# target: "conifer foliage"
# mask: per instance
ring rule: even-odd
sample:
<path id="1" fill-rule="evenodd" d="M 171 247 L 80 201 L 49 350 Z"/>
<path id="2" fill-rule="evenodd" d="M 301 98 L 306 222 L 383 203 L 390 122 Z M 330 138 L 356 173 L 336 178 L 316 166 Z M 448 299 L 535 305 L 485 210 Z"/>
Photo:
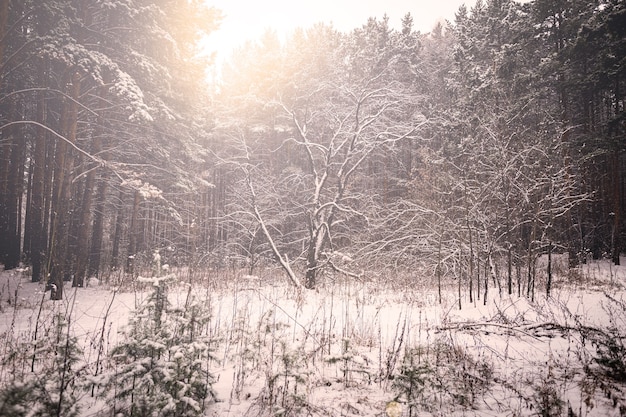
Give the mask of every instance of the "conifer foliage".
<path id="1" fill-rule="evenodd" d="M 113 349 L 110 357 L 112 372 L 104 378 L 104 396 L 114 415 L 121 413 L 130 416 L 188 417 L 202 415 L 206 404 L 215 400 L 215 394 L 211 387 L 214 378 L 207 368 L 211 359 L 210 342 L 204 331 L 209 320 L 209 313 L 194 297 L 190 290 L 184 307 L 176 308 L 167 299 L 167 285 L 175 279 L 175 274 L 158 274 L 150 278 L 140 278 L 140 281 L 150 284 L 152 288 L 148 297 L 133 314 L 122 342 Z M 154 253 L 155 270 L 159 271 L 160 254 Z"/>
<path id="2" fill-rule="evenodd" d="M 256 266 L 277 262 L 294 286 L 313 288 L 335 273 L 356 277 L 393 267 L 413 270 L 417 262 L 443 281 L 462 270 L 472 297 L 485 290 L 485 276 L 506 277 L 507 292 L 534 292 L 534 261 L 549 250 L 567 252 L 572 266 L 588 257 L 610 256 L 618 264 L 626 242 L 625 163 L 625 9 L 622 0 L 564 0 L 554 1 L 478 0 L 473 7 L 460 7 L 453 20 L 426 33 L 415 31 L 410 14 L 398 22 L 373 17 L 352 31 L 342 32 L 323 24 L 295 31 L 283 42 L 272 32 L 238 50 L 222 71 L 218 88 L 210 90 L 204 79 L 210 59 L 199 59 L 197 41 L 218 27 L 219 13 L 200 0 L 135 1 L 121 0 L 0 1 L 0 235 L 0 262 L 8 269 L 29 264 L 33 281 L 48 280 L 53 299 L 63 299 L 64 281 L 81 288 L 89 275 L 107 278 L 121 270 L 134 278 L 149 266 L 152 250 L 168 248 L 168 262 L 198 266 L 246 266 L 252 275 Z"/>
<path id="3" fill-rule="evenodd" d="M 142 238 L 140 228 L 149 216 L 156 222 L 169 220 L 173 225 L 182 225 L 181 209 L 198 189 L 208 187 L 207 181 L 194 181 L 184 167 L 203 164 L 206 156 L 196 143 L 204 131 L 197 120 L 208 90 L 201 88 L 209 58 L 198 54 L 198 40 L 214 29 L 219 18 L 217 12 L 200 1 L 52 0 L 36 1 L 2 1 L 0 9 L 0 209 L 0 261 L 9 270 L 24 262 L 32 266 L 32 281 L 47 280 L 53 286 L 52 299 L 62 300 L 64 282 L 71 281 L 73 287 L 84 287 L 87 274 L 101 277 L 104 272 L 125 264 L 132 272 L 133 260 L 144 247 L 156 243 Z M 179 243 L 180 234 L 175 226 L 158 235 L 167 237 L 167 243 L 160 241 L 156 245 Z M 107 233 L 119 224 L 118 233 Z"/>
<path id="4" fill-rule="evenodd" d="M 70 324 L 63 313 L 56 312 L 48 322 L 41 325 L 43 336 L 29 340 L 12 340 L 17 344 L 3 360 L 1 365 L 12 372 L 12 379 L 0 389 L 0 415 L 4 416 L 19 417 L 23 416 L 44 417 L 79 416 L 81 411 L 79 399 L 85 395 L 84 370 L 85 366 L 82 361 L 82 349 L 75 336 L 71 334 Z"/>

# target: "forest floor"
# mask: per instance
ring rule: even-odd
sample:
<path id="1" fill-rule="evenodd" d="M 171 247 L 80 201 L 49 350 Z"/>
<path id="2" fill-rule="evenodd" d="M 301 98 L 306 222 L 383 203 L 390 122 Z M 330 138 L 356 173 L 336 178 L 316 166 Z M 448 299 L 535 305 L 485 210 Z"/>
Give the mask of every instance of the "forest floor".
<path id="1" fill-rule="evenodd" d="M 190 286 L 182 282 L 172 287 L 168 295 L 173 305 L 183 305 L 190 290 L 210 308 L 211 318 L 204 330 L 214 352 L 210 365 L 218 401 L 205 406 L 205 416 L 535 416 L 626 416 L 626 266 L 613 266 L 607 261 L 592 261 L 562 276 L 557 276 L 549 298 L 537 288 L 533 299 L 490 288 L 485 303 L 484 294 L 470 301 L 466 293 L 459 304 L 457 288 L 444 289 L 440 302 L 437 287 L 416 280 L 397 283 L 338 281 L 326 284 L 323 288 L 301 294 L 280 279 L 243 275 L 219 281 L 208 276 Z M 132 312 L 147 298 L 148 288 L 135 285 L 112 286 L 92 281 L 89 287 L 77 289 L 66 288 L 65 301 L 50 301 L 41 284 L 30 283 L 27 271 L 15 270 L 0 272 L 0 357 L 4 357 L 0 371 L 0 383 L 5 384 L 12 372 L 6 362 L 18 340 L 35 339 L 40 320 L 60 312 L 70 317 L 71 330 L 81 346 L 84 363 L 90 363 L 109 353 L 118 342 Z M 80 398 L 82 417 L 104 415 L 102 400 L 87 393 Z"/>

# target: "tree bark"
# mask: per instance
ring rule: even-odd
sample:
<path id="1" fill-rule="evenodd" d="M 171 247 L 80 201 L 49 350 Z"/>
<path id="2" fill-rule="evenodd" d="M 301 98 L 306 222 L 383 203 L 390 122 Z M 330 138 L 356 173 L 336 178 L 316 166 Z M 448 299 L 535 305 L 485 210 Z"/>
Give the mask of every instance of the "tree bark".
<path id="1" fill-rule="evenodd" d="M 72 284 L 73 287 L 83 287 L 87 269 L 89 253 L 89 236 L 91 229 L 91 214 L 94 194 L 93 190 L 95 182 L 95 169 L 92 168 L 88 174 L 84 184 L 83 195 L 78 222 L 78 226 L 76 242 L 77 242 L 76 268 Z"/>
<path id="2" fill-rule="evenodd" d="M 32 222 L 30 209 L 32 202 L 32 183 L 34 166 L 32 157 L 31 156 L 28 166 L 28 178 L 26 186 L 26 207 L 24 220 L 22 250 L 22 259 L 29 265 L 31 256 Z M 20 208 L 20 213 L 23 213 Z"/>
<path id="3" fill-rule="evenodd" d="M 0 66 L 3 62 L 5 46 L 8 38 L 6 35 L 8 28 L 8 19 L 10 0 L 0 0 Z M 0 87 L 1 88 L 3 84 L 0 83 Z M 0 78 L 1 83 L 2 79 Z"/>
<path id="4" fill-rule="evenodd" d="M 5 149 L 6 158 L 5 162 L 7 169 L 3 174 L 3 178 L 0 178 L 4 184 L 0 199 L 0 235 L 3 242 L 0 247 L 0 262 L 4 263 L 5 269 L 13 269 L 20 265 L 21 237 L 20 233 L 21 219 L 20 208 L 23 188 L 23 177 L 26 146 L 22 128 L 18 126 L 8 128 L 9 149 Z M 19 116 L 18 105 L 15 101 L 11 101 L 11 120 L 17 120 Z"/>
<path id="5" fill-rule="evenodd" d="M 29 207 L 30 214 L 29 217 L 29 226 L 31 235 L 30 242 L 30 256 L 32 268 L 32 274 L 31 278 L 32 282 L 39 282 L 45 274 L 45 255 L 47 250 L 48 232 L 45 226 L 45 202 L 44 202 L 46 190 L 45 183 L 45 177 L 47 161 L 46 143 L 47 131 L 42 127 L 37 125 L 33 154 L 32 195 Z M 40 91 L 37 104 L 37 121 L 44 126 L 46 122 L 46 102 L 45 93 Z"/>
<path id="6" fill-rule="evenodd" d="M 133 274 L 135 265 L 135 258 L 137 253 L 139 236 L 139 211 L 141 199 L 139 191 L 135 191 L 134 194 L 129 235 L 129 242 L 128 246 L 126 264 L 125 269 L 126 273 Z"/>
<path id="7" fill-rule="evenodd" d="M 104 225 L 104 213 L 108 188 L 108 180 L 104 172 L 99 181 L 96 198 L 94 213 L 89 261 L 87 272 L 88 276 L 99 276 L 100 272 L 103 241 Z"/>
<path id="8" fill-rule="evenodd" d="M 550 242 L 548 246 L 548 259 L 547 272 L 547 276 L 546 293 L 549 298 L 551 294 L 552 280 L 552 242 Z"/>
<path id="9" fill-rule="evenodd" d="M 90 232 L 94 235 L 97 230 L 92 231 L 92 224 L 91 219 L 93 207 L 94 194 L 94 190 L 96 179 L 97 166 L 93 162 L 87 166 L 89 170 L 86 176 L 78 226 L 77 245 L 78 243 L 77 254 L 76 271 L 73 283 L 73 287 L 83 287 L 85 278 L 87 274 L 91 249 L 89 243 Z M 96 129 L 92 142 L 92 148 L 91 150 L 93 155 L 100 155 L 102 148 L 102 127 Z M 100 185 L 104 184 L 105 189 L 101 190 L 98 186 L 98 195 L 99 199 L 98 203 L 102 205 L 101 209 L 105 209 L 103 200 L 106 194 L 106 179 Z M 99 219 L 99 227 L 98 231 L 100 236 L 94 237 L 99 240 L 97 249 L 99 253 L 101 247 L 103 227 L 102 222 L 102 214 Z M 102 121 L 100 121 L 100 126 L 102 126 Z M 104 192 L 104 196 L 99 195 Z"/>
<path id="10" fill-rule="evenodd" d="M 118 201 L 119 201 L 119 206 L 117 212 L 115 224 L 115 229 L 112 241 L 112 248 L 110 268 L 117 269 L 120 265 L 119 252 L 120 254 L 120 246 L 124 223 L 125 216 L 124 215 L 124 189 L 120 189 Z"/>
<path id="11" fill-rule="evenodd" d="M 612 260 L 615 265 L 620 265 L 621 241 L 620 243 L 621 227 L 621 189 L 619 154 L 619 150 L 615 149 L 612 154 L 610 168 L 612 172 L 611 176 L 612 180 L 613 217 L 612 246 L 611 244 L 612 256 Z"/>
<path id="12" fill-rule="evenodd" d="M 512 246 L 509 242 L 508 246 L 507 259 L 507 291 L 508 295 L 512 295 L 513 290 L 512 265 Z"/>
<path id="13" fill-rule="evenodd" d="M 71 76 L 68 91 L 69 99 L 65 98 L 61 118 L 61 132 L 67 141 L 58 141 L 55 159 L 54 197 L 52 212 L 53 216 L 52 227 L 52 244 L 50 252 L 50 277 L 51 299 L 60 301 L 63 297 L 63 284 L 65 277 L 68 272 L 66 263 L 67 257 L 68 239 L 70 231 L 71 207 L 71 195 L 73 159 L 73 150 L 67 143 L 75 143 L 76 138 L 78 115 L 78 106 L 76 101 L 79 97 L 81 84 L 79 72 L 74 71 Z"/>

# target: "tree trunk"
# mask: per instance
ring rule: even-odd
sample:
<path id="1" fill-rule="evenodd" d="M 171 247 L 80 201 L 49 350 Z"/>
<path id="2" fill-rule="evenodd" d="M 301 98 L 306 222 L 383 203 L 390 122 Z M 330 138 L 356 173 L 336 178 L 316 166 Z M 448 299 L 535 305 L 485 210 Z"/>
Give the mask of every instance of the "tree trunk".
<path id="1" fill-rule="evenodd" d="M 310 289 L 314 289 L 316 285 L 317 266 L 317 259 L 309 257 L 307 264 L 307 268 L 305 278 L 306 278 L 305 283 L 305 288 Z"/>
<path id="2" fill-rule="evenodd" d="M 72 287 L 76 286 L 75 283 L 77 268 L 79 245 L 78 240 L 78 236 L 80 232 L 80 223 L 82 197 L 84 194 L 84 181 L 79 181 L 74 173 L 71 184 L 71 193 L 69 213 L 71 213 L 69 220 L 69 224 L 66 254 L 65 258 L 64 277 L 65 282 L 72 282 Z M 84 155 L 76 155 L 73 161 L 73 173 L 84 164 Z"/>
<path id="3" fill-rule="evenodd" d="M 104 201 L 106 194 L 106 179 L 103 179 L 98 186 L 97 203 L 100 213 L 99 219 L 94 219 L 93 231 L 91 230 L 92 226 L 91 217 L 93 208 L 94 192 L 97 168 L 96 164 L 92 161 L 88 166 L 88 171 L 85 181 L 83 197 L 80 212 L 79 228 L 77 239 L 78 246 L 76 271 L 73 286 L 84 287 L 84 279 L 87 274 L 91 275 L 91 255 L 93 252 L 93 244 L 90 248 L 89 242 L 90 232 L 91 231 L 92 239 L 96 239 L 96 248 L 98 255 L 98 265 L 99 263 L 99 253 L 102 245 L 103 221 L 102 211 L 104 210 Z M 91 151 L 93 155 L 100 155 L 102 151 L 102 144 L 104 132 L 103 121 L 100 117 L 97 121 L 98 125 L 93 135 Z M 101 97 L 106 98 L 106 90 L 104 87 L 101 92 Z M 94 271 L 97 273 L 97 266 Z"/>
<path id="4" fill-rule="evenodd" d="M 489 285 L 490 267 L 489 262 L 490 254 L 487 253 L 486 256 L 484 268 L 484 288 L 483 301 L 483 305 L 487 304 L 488 291 Z"/>
<path id="5" fill-rule="evenodd" d="M 474 252 L 472 232 L 470 221 L 469 201 L 468 196 L 467 185 L 467 181 L 464 181 L 464 192 L 465 214 L 465 218 L 468 236 L 469 246 L 469 298 L 469 302 L 472 303 L 474 302 L 473 289 L 474 265 Z"/>
<path id="6" fill-rule="evenodd" d="M 90 254 L 89 258 L 88 271 L 88 276 L 99 276 L 101 263 L 104 227 L 104 214 L 108 185 L 108 180 L 104 172 L 100 179 L 96 196 L 91 242 Z"/>
<path id="7" fill-rule="evenodd" d="M 120 264 L 119 254 L 120 252 L 120 246 L 124 224 L 125 219 L 124 212 L 124 191 L 121 187 L 119 194 L 118 203 L 119 201 L 119 206 L 117 212 L 115 225 L 115 229 L 112 241 L 112 246 L 111 261 L 110 266 L 113 270 L 119 268 Z"/>
<path id="8" fill-rule="evenodd" d="M 612 260 L 615 265 L 620 265 L 621 241 L 620 243 L 621 227 L 621 196 L 620 190 L 621 186 L 620 175 L 619 150 L 615 149 L 611 156 L 611 162 L 610 164 L 612 183 L 613 214 L 612 241 L 611 249 L 612 253 Z"/>
<path id="9" fill-rule="evenodd" d="M 512 246 L 509 242 L 508 246 L 507 261 L 507 287 L 508 295 L 512 295 L 513 290 L 512 285 L 513 281 L 512 274 Z"/>
<path id="10" fill-rule="evenodd" d="M 3 61 L 5 48 L 8 37 L 4 35 L 6 35 L 8 28 L 8 20 L 10 0 L 0 0 L 0 63 L 4 62 Z M 2 77 L 0 77 L 0 82 L 2 81 Z M 2 88 L 2 84 L 0 84 L 0 88 Z"/>
<path id="11" fill-rule="evenodd" d="M 316 285 L 317 272 L 318 268 L 318 258 L 316 249 L 318 236 L 316 236 L 316 230 L 314 228 L 314 221 L 312 218 L 310 226 L 310 235 L 309 246 L 307 250 L 307 267 L 305 275 L 305 288 L 310 289 L 314 289 Z M 319 234 L 319 229 L 317 231 Z"/>
<path id="12" fill-rule="evenodd" d="M 22 254 L 23 260 L 28 264 L 30 264 L 31 258 L 32 223 L 30 208 L 32 203 L 32 185 L 34 165 L 32 156 L 29 161 L 28 174 L 28 179 L 26 187 L 26 208 L 25 212 L 23 233 Z M 23 213 L 20 208 L 20 213 Z"/>
<path id="13" fill-rule="evenodd" d="M 476 264 L 476 299 L 479 300 L 481 299 L 481 265 L 480 254 L 481 256 L 480 250 L 478 250 Z"/>
<path id="14" fill-rule="evenodd" d="M 50 252 L 50 279 L 51 299 L 60 301 L 63 297 L 63 282 L 67 272 L 67 258 L 68 238 L 70 233 L 72 172 L 73 164 L 73 151 L 64 140 L 58 141 L 55 159 L 55 168 L 52 231 L 52 244 Z M 78 117 L 78 107 L 76 101 L 79 97 L 80 91 L 80 75 L 74 71 L 68 89 L 69 99 L 65 99 L 61 116 L 61 133 L 69 143 L 75 143 Z"/>
<path id="15" fill-rule="evenodd" d="M 2 242 L 0 248 L 0 262 L 4 263 L 5 269 L 12 269 L 17 267 L 20 261 L 21 239 L 20 233 L 21 217 L 19 210 L 23 188 L 23 173 L 25 161 L 26 142 L 20 127 L 14 125 L 8 129 L 9 150 L 5 148 L 4 154 L 7 158 L 4 162 L 8 169 L 3 172 L 3 178 L 0 179 L 4 185 L 0 198 L 0 234 Z M 19 120 L 19 115 L 16 103 L 11 101 L 11 120 Z"/>
<path id="16" fill-rule="evenodd" d="M 135 191 L 134 194 L 129 234 L 129 240 L 125 270 L 126 273 L 133 274 L 135 265 L 135 258 L 137 253 L 139 234 L 139 209 L 141 200 L 139 191 Z"/>
<path id="17" fill-rule="evenodd" d="M 442 224 L 439 234 L 437 258 L 436 274 L 437 278 L 438 296 L 439 304 L 442 305 L 442 290 L 441 263 L 442 261 L 441 256 L 442 250 L 443 230 L 443 226 Z"/>
<path id="18" fill-rule="evenodd" d="M 9 184 L 13 191 L 12 202 L 11 209 L 9 213 L 9 218 L 11 230 L 14 231 L 11 247 L 9 262 L 4 266 L 10 265 L 8 269 L 19 266 L 21 255 L 22 219 L 22 206 L 24 186 L 24 177 L 26 149 L 26 141 L 24 135 L 21 134 L 15 138 L 20 142 L 16 144 L 12 158 L 10 184 Z"/>
<path id="19" fill-rule="evenodd" d="M 534 254 L 533 247 L 536 236 L 537 223 L 536 218 L 533 220 L 532 227 L 529 239 L 527 251 L 527 297 L 531 297 L 534 302 L 534 277 L 535 279 L 534 270 Z"/>
<path id="20" fill-rule="evenodd" d="M 77 239 L 76 269 L 72 285 L 75 287 L 83 287 L 88 264 L 89 250 L 89 233 L 91 229 L 91 214 L 93 202 L 95 175 L 96 170 L 92 167 L 85 180 L 84 189 L 78 224 Z M 96 146 L 94 146 L 93 152 L 97 154 Z"/>
<path id="21" fill-rule="evenodd" d="M 548 257 L 547 272 L 547 276 L 546 293 L 547 297 L 550 297 L 551 292 L 552 280 L 552 243 L 550 242 L 548 246 Z"/>
<path id="22" fill-rule="evenodd" d="M 46 191 L 45 187 L 46 159 L 46 139 L 47 133 L 44 128 L 37 126 L 33 154 L 32 195 L 29 207 L 29 226 L 31 235 L 30 242 L 30 254 L 32 269 L 32 282 L 39 282 L 45 274 L 45 256 L 47 249 L 48 234 L 45 225 L 45 206 L 44 198 Z M 46 123 L 46 107 L 45 92 L 40 92 L 37 104 L 37 121 L 43 125 Z"/>

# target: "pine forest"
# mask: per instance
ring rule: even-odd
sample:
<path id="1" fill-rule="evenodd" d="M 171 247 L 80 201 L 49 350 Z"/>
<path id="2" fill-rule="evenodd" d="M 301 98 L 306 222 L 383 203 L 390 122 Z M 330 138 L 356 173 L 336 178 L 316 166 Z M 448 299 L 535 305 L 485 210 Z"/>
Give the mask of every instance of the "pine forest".
<path id="1" fill-rule="evenodd" d="M 224 14 L 207 0 L 0 0 L 0 416 L 413 416 L 626 416 L 626 264 L 626 128 L 626 4 L 621 0 L 478 0 L 426 32 L 418 31 L 409 12 L 397 23 L 385 15 L 370 18 L 349 32 L 324 22 L 292 31 L 285 39 L 270 29 L 259 39 L 242 44 L 223 63 L 201 45 L 219 30 Z"/>

